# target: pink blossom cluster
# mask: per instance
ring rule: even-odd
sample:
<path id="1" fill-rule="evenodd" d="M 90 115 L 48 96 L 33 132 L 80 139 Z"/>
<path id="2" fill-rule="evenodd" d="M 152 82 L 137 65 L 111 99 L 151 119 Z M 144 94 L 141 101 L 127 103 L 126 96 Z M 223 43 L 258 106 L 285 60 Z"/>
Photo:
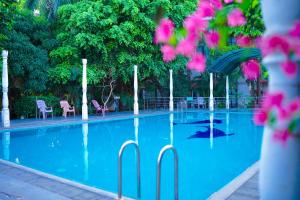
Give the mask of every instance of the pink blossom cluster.
<path id="1" fill-rule="evenodd" d="M 246 79 L 250 80 L 254 80 L 258 78 L 260 74 L 260 64 L 257 60 L 253 59 L 251 60 L 249 60 L 243 63 L 242 64 L 242 71 L 244 75 L 246 78 Z"/>
<path id="2" fill-rule="evenodd" d="M 205 40 L 208 47 L 213 48 L 219 46 L 220 36 L 218 32 L 214 30 L 208 30 L 208 20 L 213 18 L 218 10 L 223 8 L 222 0 L 203 0 L 199 1 L 197 10 L 185 19 L 183 25 L 187 32 L 187 36 L 181 39 L 176 46 L 170 44 L 171 39 L 174 35 L 174 23 L 169 19 L 162 19 L 159 25 L 156 30 L 155 34 L 154 43 L 162 43 L 161 51 L 163 55 L 163 59 L 165 62 L 169 62 L 175 59 L 177 55 L 182 55 L 189 58 L 187 65 L 187 69 L 195 70 L 201 72 L 205 71 L 206 65 L 206 60 L 205 56 L 197 51 L 197 45 L 201 38 Z M 228 15 L 228 26 L 240 26 L 246 23 L 246 20 L 241 10 L 237 9 L 233 9 Z M 233 2 L 226 1 L 223 3 L 231 3 Z M 240 0 L 236 2 L 242 3 Z M 247 41 L 243 41 L 245 42 L 240 43 L 247 43 Z"/>
<path id="3" fill-rule="evenodd" d="M 275 130 L 274 139 L 285 143 L 288 137 L 299 132 L 299 127 L 293 125 L 299 123 L 300 117 L 300 98 L 297 98 L 288 103 L 284 103 L 284 94 L 280 92 L 276 93 L 269 93 L 265 94 L 264 99 L 262 103 L 262 107 L 255 112 L 253 120 L 258 125 L 264 125 L 268 124 L 272 128 Z"/>
<path id="4" fill-rule="evenodd" d="M 265 56 L 275 53 L 280 53 L 284 55 L 285 55 L 286 59 L 282 64 L 281 62 L 281 68 L 285 75 L 291 78 L 294 78 L 297 73 L 298 69 L 297 63 L 293 60 L 293 56 L 295 56 L 300 57 L 300 21 L 298 21 L 295 25 L 289 32 L 287 35 L 279 35 L 279 34 L 266 37 L 262 38 L 258 44 L 259 45 L 262 51 L 264 57 Z"/>

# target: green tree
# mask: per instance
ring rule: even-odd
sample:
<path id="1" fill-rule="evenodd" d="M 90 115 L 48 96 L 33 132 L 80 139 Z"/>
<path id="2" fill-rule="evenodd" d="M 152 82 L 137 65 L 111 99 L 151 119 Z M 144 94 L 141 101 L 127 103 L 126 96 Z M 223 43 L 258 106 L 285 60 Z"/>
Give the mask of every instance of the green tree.
<path id="1" fill-rule="evenodd" d="M 168 64 L 163 63 L 159 48 L 153 42 L 153 36 L 156 25 L 155 16 L 161 7 L 164 11 L 163 15 L 173 18 L 176 24 L 182 24 L 182 20 L 196 7 L 196 1 L 177 1 L 173 2 L 166 0 L 162 1 L 136 0 L 125 1 L 121 0 L 105 1 L 104 0 L 92 1 L 85 0 L 74 4 L 69 4 L 62 6 L 58 9 L 57 26 L 57 38 L 60 42 L 59 47 L 50 52 L 50 56 L 54 67 L 49 70 L 49 77 L 53 83 L 67 86 L 76 84 L 80 86 L 81 58 L 88 58 L 88 84 L 97 86 L 114 79 L 119 86 L 120 90 L 131 92 L 133 65 L 139 65 L 139 79 L 142 87 L 150 83 L 157 85 L 159 89 L 166 85 L 168 78 L 168 69 L 172 67 L 175 71 L 184 69 L 186 60 L 182 58 Z M 123 87 L 127 85 L 131 87 Z"/>
<path id="2" fill-rule="evenodd" d="M 7 35 L 12 26 L 13 20 L 13 15 L 15 11 L 15 0 L 1 0 L 0 3 L 0 49 L 1 51 L 4 46 L 3 47 L 3 42 L 7 39 Z"/>
<path id="3" fill-rule="evenodd" d="M 48 78 L 47 72 L 49 68 L 48 57 L 48 51 L 53 48 L 56 42 L 49 33 L 47 21 L 42 17 L 34 17 L 32 11 L 22 10 L 15 14 L 15 21 L 6 42 L 4 43 L 6 48 L 9 52 L 9 73 L 11 92 L 16 97 L 20 95 L 41 93 L 46 90 L 46 86 Z"/>

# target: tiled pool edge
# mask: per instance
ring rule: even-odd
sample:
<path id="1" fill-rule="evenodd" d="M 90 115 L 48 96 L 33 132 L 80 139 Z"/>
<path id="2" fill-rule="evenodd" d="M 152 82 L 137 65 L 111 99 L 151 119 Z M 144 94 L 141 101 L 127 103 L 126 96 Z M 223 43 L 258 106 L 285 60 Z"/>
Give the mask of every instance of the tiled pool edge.
<path id="1" fill-rule="evenodd" d="M 248 168 L 238 176 L 219 190 L 212 194 L 208 199 L 211 200 L 224 200 L 229 198 L 235 192 L 245 183 L 250 179 L 256 174 L 258 173 L 259 169 L 259 161 L 258 161 Z"/>
<path id="2" fill-rule="evenodd" d="M 9 168 L 13 168 L 10 170 L 17 169 L 22 171 L 25 173 L 30 173 L 33 177 L 36 176 L 42 178 L 48 179 L 57 183 L 58 184 L 63 184 L 67 186 L 69 186 L 85 191 L 100 195 L 106 197 L 110 199 L 118 199 L 117 194 L 86 185 L 79 183 L 63 178 L 53 175 L 49 174 L 24 166 L 20 165 L 1 159 L 0 160 L 0 165 L 4 165 L 8 167 Z M 134 200 L 132 199 L 127 197 L 123 197 L 122 200 Z M 48 187 L 42 187 L 44 189 Z M 10 175 L 8 172 L 8 176 Z M 41 185 L 36 185 L 39 186 Z"/>

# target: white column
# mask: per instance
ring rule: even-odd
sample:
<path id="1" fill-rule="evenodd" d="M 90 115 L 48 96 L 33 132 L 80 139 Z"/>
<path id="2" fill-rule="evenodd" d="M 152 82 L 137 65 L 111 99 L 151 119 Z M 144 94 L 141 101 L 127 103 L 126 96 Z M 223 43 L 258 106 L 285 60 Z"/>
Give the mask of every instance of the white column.
<path id="1" fill-rule="evenodd" d="M 83 152 L 84 168 L 84 180 L 88 180 L 89 163 L 88 158 L 88 123 L 84 123 L 83 125 L 82 123 L 82 127 L 83 143 Z"/>
<path id="2" fill-rule="evenodd" d="M 169 110 L 172 111 L 174 110 L 173 93 L 173 70 L 171 69 L 169 70 L 170 74 L 170 99 L 169 106 Z"/>
<path id="3" fill-rule="evenodd" d="M 210 92 L 209 103 L 209 107 L 210 111 L 213 111 L 214 109 L 214 104 L 213 89 L 213 73 L 210 73 Z"/>
<path id="4" fill-rule="evenodd" d="M 3 61 L 2 78 L 3 97 L 2 100 L 2 123 L 4 127 L 10 127 L 10 113 L 9 109 L 8 92 L 8 67 L 7 63 L 8 55 L 8 51 L 4 50 L 2 52 Z"/>
<path id="5" fill-rule="evenodd" d="M 229 78 L 227 74 L 226 79 L 226 109 L 229 109 L 230 105 L 229 104 Z"/>
<path id="6" fill-rule="evenodd" d="M 82 120 L 88 120 L 88 115 L 87 98 L 87 72 L 86 74 L 87 68 L 87 59 L 82 59 L 83 67 L 82 85 L 82 90 L 83 94 L 82 99 Z"/>
<path id="7" fill-rule="evenodd" d="M 3 156 L 4 160 L 9 160 L 10 158 L 10 132 L 5 132 L 4 134 L 3 132 L 2 138 L 3 152 Z"/>
<path id="8" fill-rule="evenodd" d="M 299 171 L 300 161 L 300 143 L 299 136 L 300 130 L 297 129 L 295 136 L 291 135 L 284 143 L 274 140 L 275 128 L 267 124 L 264 129 L 262 147 L 259 165 L 259 183 L 260 199 L 300 199 L 300 194 L 299 190 L 300 186 L 300 175 Z M 264 0 L 261 3 L 262 12 L 265 26 L 266 27 L 265 36 L 276 35 L 286 35 L 296 22 L 300 20 L 300 0 L 286 0 L 282 1 Z M 275 53 L 269 55 L 263 59 L 263 63 L 268 71 L 268 92 L 271 93 L 283 92 L 285 96 L 284 100 L 284 104 L 300 97 L 300 92 L 299 88 L 300 82 L 300 73 L 299 68 L 300 58 L 296 56 L 291 59 L 298 63 L 298 72 L 294 78 L 288 77 L 282 72 L 281 66 L 284 61 L 286 61 L 286 56 L 279 53 Z M 299 121 L 296 121 L 297 126 L 299 129 Z M 283 122 L 282 126 L 286 126 Z"/>
<path id="9" fill-rule="evenodd" d="M 137 117 L 134 118 L 134 122 L 135 136 L 135 141 L 138 145 L 138 140 L 139 126 L 139 118 Z"/>
<path id="10" fill-rule="evenodd" d="M 138 68 L 137 70 L 138 66 L 136 65 L 134 65 L 134 115 L 138 115 L 139 113 L 138 98 L 138 81 L 137 72 Z"/>
<path id="11" fill-rule="evenodd" d="M 170 115 L 169 121 L 170 119 L 170 145 L 174 146 L 173 145 L 174 141 L 173 138 L 173 133 L 174 135 L 173 130 L 174 115 L 172 112 Z"/>

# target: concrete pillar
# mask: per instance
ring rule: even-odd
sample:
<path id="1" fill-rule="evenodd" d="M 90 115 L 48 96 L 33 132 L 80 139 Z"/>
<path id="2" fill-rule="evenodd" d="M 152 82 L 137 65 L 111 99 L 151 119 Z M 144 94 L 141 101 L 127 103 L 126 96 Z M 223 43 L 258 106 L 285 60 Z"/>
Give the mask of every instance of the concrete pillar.
<path id="1" fill-rule="evenodd" d="M 229 109 L 230 108 L 229 95 L 229 78 L 227 74 L 226 79 L 226 109 Z"/>
<path id="2" fill-rule="evenodd" d="M 169 106 L 169 110 L 172 111 L 174 110 L 173 93 L 173 70 L 171 70 L 173 69 L 169 70 L 170 74 L 170 97 Z"/>
<path id="3" fill-rule="evenodd" d="M 82 97 L 82 120 L 88 120 L 88 115 L 87 98 L 87 71 L 86 73 L 87 69 L 87 59 L 82 59 L 83 67 L 82 85 L 83 96 Z"/>
<path id="4" fill-rule="evenodd" d="M 2 78 L 3 97 L 2 100 L 2 123 L 4 127 L 10 127 L 10 113 L 9 108 L 8 91 L 8 67 L 7 63 L 8 55 L 8 51 L 4 50 L 2 52 L 3 61 Z"/>
<path id="5" fill-rule="evenodd" d="M 136 65 L 134 65 L 134 115 L 138 115 L 139 113 L 138 97 L 138 79 L 137 74 L 138 66 Z"/>
<path id="6" fill-rule="evenodd" d="M 214 109 L 214 104 L 213 89 L 213 73 L 210 73 L 210 92 L 209 103 L 209 107 L 210 111 L 213 111 Z"/>

